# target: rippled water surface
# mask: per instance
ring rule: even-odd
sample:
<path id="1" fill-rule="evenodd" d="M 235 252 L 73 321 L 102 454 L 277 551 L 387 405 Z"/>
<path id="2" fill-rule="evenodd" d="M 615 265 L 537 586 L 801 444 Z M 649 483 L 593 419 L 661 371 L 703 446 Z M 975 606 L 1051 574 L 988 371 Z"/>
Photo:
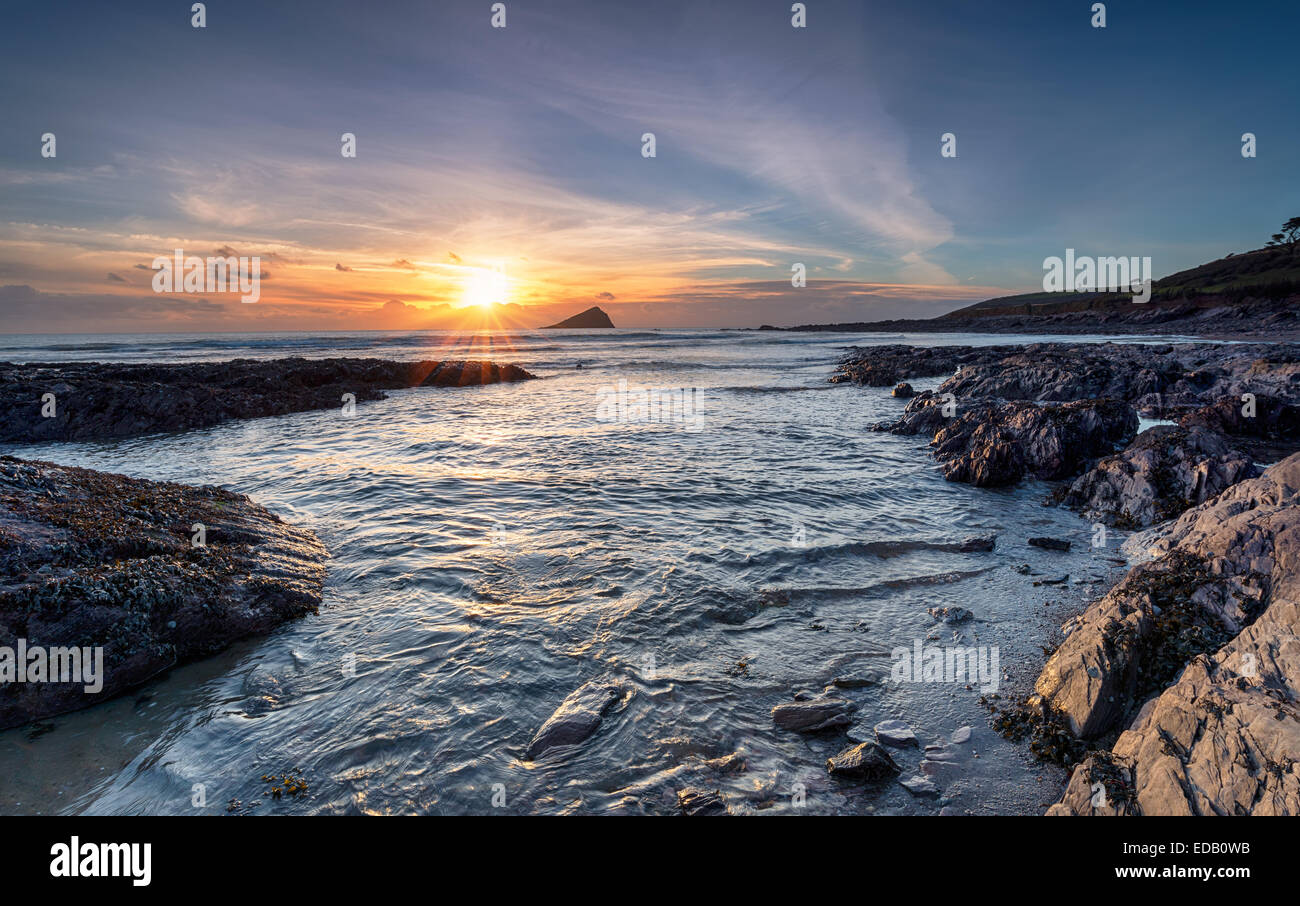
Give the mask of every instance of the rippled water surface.
<path id="1" fill-rule="evenodd" d="M 944 482 L 927 456 L 925 440 L 867 431 L 902 408 L 886 391 L 826 383 L 847 344 L 1015 342 L 1015 338 L 929 335 L 919 337 L 691 331 L 565 332 L 501 334 L 212 335 L 196 337 L 0 338 L 0 359 L 157 361 L 285 356 L 476 357 L 521 364 L 540 381 L 477 388 L 403 390 L 345 417 L 335 409 L 116 442 L 27 446 L 15 454 L 145 477 L 228 486 L 318 533 L 333 554 L 321 612 L 90 709 L 0 736 L 0 809 L 12 812 L 213 812 L 428 813 L 491 812 L 494 792 L 505 811 L 527 813 L 669 812 L 685 785 L 719 789 L 735 811 L 788 812 L 1038 811 L 1059 792 L 1060 774 L 1030 764 L 1022 750 L 992 735 L 976 689 L 952 683 L 887 683 L 843 692 L 858 704 L 859 731 L 887 718 L 905 718 L 925 742 L 939 742 L 964 724 L 976 729 L 958 762 L 937 778 L 944 798 L 916 799 L 896 783 L 845 782 L 828 777 L 824 761 L 850 743 L 843 733 L 806 736 L 773 728 L 771 707 L 846 674 L 890 670 L 892 649 L 914 643 L 998 646 L 1003 692 L 1036 676 L 1051 629 L 1117 568 L 1088 546 L 1088 525 L 1043 504 L 1045 485 L 993 492 Z M 587 744 L 531 762 L 520 760 L 529 738 L 570 691 L 604 675 L 628 691 Z M 596 416 L 601 392 L 623 380 L 629 388 L 697 388 L 699 425 L 601 422 Z M 261 775 L 298 769 L 308 784 L 304 797 L 272 801 Z M 928 607 L 965 605 L 977 618 L 963 627 L 935 624 Z M 1035 533 L 1075 538 L 1071 555 L 1038 551 L 1023 542 Z M 969 535 L 998 535 L 993 553 L 960 553 L 944 546 Z M 1038 586 L 1013 567 L 1028 563 L 1040 575 L 1070 573 L 1071 586 Z M 748 770 L 722 773 L 704 762 L 737 752 Z M 915 773 L 920 753 L 900 754 L 906 774 Z"/>

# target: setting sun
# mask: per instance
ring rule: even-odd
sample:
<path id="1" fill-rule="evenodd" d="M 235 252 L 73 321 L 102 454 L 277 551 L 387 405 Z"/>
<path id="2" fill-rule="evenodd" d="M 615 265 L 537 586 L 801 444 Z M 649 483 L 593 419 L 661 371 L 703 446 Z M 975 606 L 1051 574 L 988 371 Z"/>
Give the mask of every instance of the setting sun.
<path id="1" fill-rule="evenodd" d="M 508 292 L 508 279 L 504 273 L 495 269 L 478 268 L 466 275 L 461 302 L 466 306 L 475 306 L 489 309 L 492 305 L 505 303 Z"/>

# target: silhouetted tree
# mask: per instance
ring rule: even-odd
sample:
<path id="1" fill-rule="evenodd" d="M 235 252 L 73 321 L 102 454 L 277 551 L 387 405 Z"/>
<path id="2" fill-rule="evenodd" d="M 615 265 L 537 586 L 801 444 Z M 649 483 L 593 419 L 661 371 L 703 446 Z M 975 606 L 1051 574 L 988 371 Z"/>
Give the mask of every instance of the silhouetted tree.
<path id="1" fill-rule="evenodd" d="M 1283 224 L 1280 232 L 1273 234 L 1267 246 L 1288 249 L 1293 256 L 1300 247 L 1300 217 L 1293 217 Z"/>

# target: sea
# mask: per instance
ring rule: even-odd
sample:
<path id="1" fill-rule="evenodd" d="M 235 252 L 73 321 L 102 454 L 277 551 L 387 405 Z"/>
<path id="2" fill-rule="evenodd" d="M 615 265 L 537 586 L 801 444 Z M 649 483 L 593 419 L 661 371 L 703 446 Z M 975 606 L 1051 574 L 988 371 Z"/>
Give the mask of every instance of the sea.
<path id="1" fill-rule="evenodd" d="M 16 446 L 8 454 L 159 480 L 224 486 L 317 533 L 332 555 L 320 611 L 87 709 L 0 734 L 0 812 L 31 814 L 674 814 L 682 790 L 716 792 L 734 814 L 1039 814 L 1059 796 L 1066 774 L 991 731 L 988 704 L 1027 693 L 1064 621 L 1121 576 L 1119 531 L 1095 546 L 1092 525 L 1046 502 L 1051 488 L 1037 481 L 994 491 L 943 481 L 924 439 L 870 431 L 904 407 L 889 391 L 828 381 L 850 346 L 1037 343 L 1053 337 L 619 329 L 602 331 L 388 332 L 0 337 L 0 361 L 176 362 L 287 357 L 475 358 L 524 366 L 539 380 L 478 387 L 393 390 L 384 401 L 121 440 Z M 528 741 L 569 694 L 590 680 L 614 682 L 624 692 L 585 743 L 526 760 Z M 890 750 L 901 774 L 875 782 L 831 776 L 826 761 L 890 719 L 912 728 L 918 744 Z M 808 735 L 775 726 L 773 707 L 825 692 L 853 703 L 851 724 Z M 967 677 L 909 670 L 917 651 L 975 649 L 988 670 Z M 1072 540 L 1069 554 L 1027 546 L 1035 534 Z M 971 619 L 942 623 L 931 609 L 965 607 Z M 993 551 L 960 551 L 969 537 L 995 537 Z M 916 794 L 897 780 L 926 776 L 936 789 Z"/>

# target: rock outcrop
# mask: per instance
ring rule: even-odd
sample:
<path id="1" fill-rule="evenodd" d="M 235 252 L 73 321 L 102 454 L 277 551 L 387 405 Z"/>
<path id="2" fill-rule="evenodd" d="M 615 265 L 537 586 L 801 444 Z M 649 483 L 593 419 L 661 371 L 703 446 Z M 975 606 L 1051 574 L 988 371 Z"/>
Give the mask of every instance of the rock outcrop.
<path id="1" fill-rule="evenodd" d="M 246 497 L 222 489 L 157 482 L 0 456 L 0 729 L 99 703 L 172 667 L 211 654 L 244 637 L 265 633 L 286 621 L 316 611 L 321 599 L 327 553 L 313 533 L 287 524 Z M 91 682 L 54 681 L 53 660 L 69 664 L 73 649 L 81 656 L 80 673 L 100 659 L 103 673 Z M 33 674 L 38 650 L 48 672 L 45 682 Z M 19 649 L 28 655 L 21 680 Z"/>
<path id="2" fill-rule="evenodd" d="M 1256 474 L 1251 457 L 1231 447 L 1223 436 L 1201 427 L 1184 428 L 1162 424 L 1142 432 L 1123 452 L 1102 459 L 1073 483 L 1063 500 L 1064 505 L 1079 511 L 1084 518 L 1126 528 L 1145 527 L 1170 519 L 1216 495 L 1228 487 Z"/>
<path id="3" fill-rule="evenodd" d="M 1112 452 L 1116 445 L 1131 439 L 1138 427 L 1137 415 L 1129 405 L 1106 399 L 1090 399 L 1057 405 L 1038 405 L 1027 402 L 1010 402 L 1000 406 L 978 406 L 959 414 L 937 432 L 931 446 L 946 479 L 984 487 L 1014 484 L 1026 476 L 1044 479 L 1062 479 L 1077 473 L 1090 458 Z"/>
<path id="4" fill-rule="evenodd" d="M 1060 712 L 1079 735 L 1094 737 L 1137 710 L 1110 752 L 1093 754 L 1075 770 L 1063 799 L 1048 814 L 1300 814 L 1300 492 L 1300 453 L 1185 513 L 1152 549 L 1159 559 L 1135 568 L 1119 586 L 1089 610 L 1045 668 L 1036 688 L 1044 706 Z"/>
<path id="5" fill-rule="evenodd" d="M 89 440 L 204 428 L 235 419 L 247 419 L 344 406 L 343 394 L 352 394 L 357 402 L 385 399 L 384 390 L 424 386 L 459 387 L 527 380 L 535 377 L 520 367 L 479 361 L 408 362 L 344 358 L 318 359 L 292 358 L 262 361 L 246 360 L 176 364 L 56 363 L 0 364 L 0 441 L 15 443 Z"/>

